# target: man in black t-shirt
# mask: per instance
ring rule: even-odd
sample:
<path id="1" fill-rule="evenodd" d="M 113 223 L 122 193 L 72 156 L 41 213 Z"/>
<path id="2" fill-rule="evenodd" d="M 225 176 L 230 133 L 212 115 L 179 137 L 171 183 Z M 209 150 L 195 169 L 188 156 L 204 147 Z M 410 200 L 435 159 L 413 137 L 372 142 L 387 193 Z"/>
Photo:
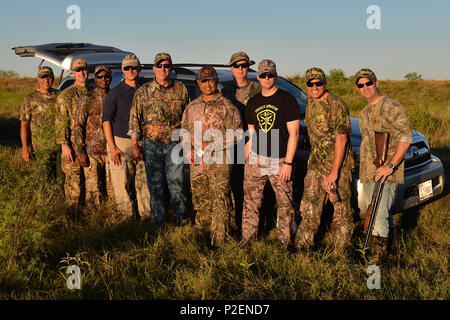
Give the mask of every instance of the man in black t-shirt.
<path id="1" fill-rule="evenodd" d="M 246 161 L 244 179 L 244 205 L 242 223 L 242 236 L 244 241 L 249 241 L 257 237 L 259 218 L 259 209 L 263 199 L 263 192 L 265 184 L 269 180 L 276 195 L 277 203 L 277 218 L 278 238 L 282 244 L 288 245 L 290 241 L 290 229 L 294 214 L 294 210 L 292 201 L 293 189 L 291 178 L 292 174 L 292 163 L 297 145 L 300 121 L 300 114 L 297 102 L 293 96 L 275 85 L 277 75 L 275 62 L 268 60 L 262 60 L 258 66 L 258 79 L 261 85 L 262 91 L 249 100 L 246 107 L 246 115 L 250 137 L 245 149 Z"/>

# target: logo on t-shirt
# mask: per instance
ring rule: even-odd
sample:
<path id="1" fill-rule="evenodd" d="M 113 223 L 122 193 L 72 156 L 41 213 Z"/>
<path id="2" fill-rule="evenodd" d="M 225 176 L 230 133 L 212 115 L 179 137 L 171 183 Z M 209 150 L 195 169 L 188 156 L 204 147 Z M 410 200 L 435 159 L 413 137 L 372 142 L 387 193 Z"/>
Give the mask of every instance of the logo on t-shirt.
<path id="1" fill-rule="evenodd" d="M 275 122 L 276 117 L 276 113 L 278 110 L 278 108 L 274 106 L 269 104 L 270 105 L 265 105 L 261 106 L 255 110 L 260 129 L 264 131 L 266 133 L 271 130 Z"/>

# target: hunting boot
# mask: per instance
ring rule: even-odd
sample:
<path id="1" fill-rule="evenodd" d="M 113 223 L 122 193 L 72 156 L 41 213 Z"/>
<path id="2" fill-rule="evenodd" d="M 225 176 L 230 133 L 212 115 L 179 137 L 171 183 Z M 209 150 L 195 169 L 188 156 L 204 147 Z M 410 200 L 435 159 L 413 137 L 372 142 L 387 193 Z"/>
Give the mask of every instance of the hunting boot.
<path id="1" fill-rule="evenodd" d="M 386 260 L 387 252 L 388 238 L 381 237 L 375 236 L 371 236 L 370 245 L 371 250 L 370 263 L 379 266 L 385 265 L 384 264 Z"/>

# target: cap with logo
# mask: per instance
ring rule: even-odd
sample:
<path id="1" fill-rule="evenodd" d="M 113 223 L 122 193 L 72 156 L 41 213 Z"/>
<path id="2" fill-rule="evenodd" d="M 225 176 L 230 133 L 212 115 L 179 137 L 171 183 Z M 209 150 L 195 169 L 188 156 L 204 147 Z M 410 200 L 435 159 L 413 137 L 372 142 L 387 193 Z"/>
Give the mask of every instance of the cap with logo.
<path id="1" fill-rule="evenodd" d="M 140 64 L 140 62 L 138 58 L 133 54 L 128 54 L 130 55 L 125 56 L 122 61 L 122 66 L 120 67 L 124 68 L 129 66 L 132 67 L 138 67 Z"/>
<path id="2" fill-rule="evenodd" d="M 374 82 L 378 81 L 377 80 L 375 73 L 371 70 L 366 68 L 358 71 L 355 75 L 355 83 L 357 84 L 359 79 L 362 78 L 366 78 Z"/>
<path id="3" fill-rule="evenodd" d="M 312 67 L 306 71 L 305 76 L 306 82 L 307 82 L 313 79 L 316 79 L 323 82 L 326 82 L 326 78 L 325 73 L 321 69 L 316 67 Z"/>
<path id="4" fill-rule="evenodd" d="M 54 77 L 53 71 L 51 67 L 45 66 L 41 67 L 40 67 L 38 71 L 38 77 L 40 78 L 46 76 L 50 76 Z"/>
<path id="5" fill-rule="evenodd" d="M 105 65 L 100 65 L 95 68 L 94 74 L 96 74 L 100 72 L 101 71 L 105 71 L 109 74 L 111 74 L 111 71 L 109 67 Z"/>
<path id="6" fill-rule="evenodd" d="M 168 64 L 172 64 L 172 60 L 170 55 L 167 53 L 163 53 L 165 52 L 156 54 L 154 61 L 154 63 L 155 65 L 160 63 L 162 61 L 166 61 L 170 63 Z"/>
<path id="7" fill-rule="evenodd" d="M 72 64 L 72 71 L 76 71 L 78 69 L 83 68 L 87 68 L 88 66 L 87 61 L 85 59 L 81 58 L 78 58 L 74 60 Z"/>
<path id="8" fill-rule="evenodd" d="M 273 61 L 268 59 L 263 59 L 258 65 L 258 75 L 260 75 L 264 73 L 270 73 L 276 75 L 277 75 L 276 66 L 276 65 Z"/>
<path id="9" fill-rule="evenodd" d="M 245 60 L 251 65 L 255 64 L 255 62 L 254 61 L 249 59 L 248 55 L 246 53 L 241 51 L 233 54 L 230 59 L 230 62 L 225 66 L 229 66 L 228 67 L 239 61 L 244 60 Z"/>
<path id="10" fill-rule="evenodd" d="M 213 80 L 217 81 L 218 79 L 217 73 L 215 69 L 211 66 L 205 66 L 200 69 L 197 75 L 197 80 L 201 81 L 206 80 Z"/>

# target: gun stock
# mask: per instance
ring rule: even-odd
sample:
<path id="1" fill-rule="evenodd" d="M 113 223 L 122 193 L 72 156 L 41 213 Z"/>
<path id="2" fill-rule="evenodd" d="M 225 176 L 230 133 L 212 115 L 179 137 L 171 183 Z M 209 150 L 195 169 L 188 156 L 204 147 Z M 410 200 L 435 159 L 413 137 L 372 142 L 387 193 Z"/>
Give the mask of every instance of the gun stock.
<path id="1" fill-rule="evenodd" d="M 371 218 L 373 213 L 373 207 L 372 203 L 370 204 L 369 204 L 366 215 L 364 226 L 364 231 L 368 232 L 367 231 L 369 227 Z"/>

